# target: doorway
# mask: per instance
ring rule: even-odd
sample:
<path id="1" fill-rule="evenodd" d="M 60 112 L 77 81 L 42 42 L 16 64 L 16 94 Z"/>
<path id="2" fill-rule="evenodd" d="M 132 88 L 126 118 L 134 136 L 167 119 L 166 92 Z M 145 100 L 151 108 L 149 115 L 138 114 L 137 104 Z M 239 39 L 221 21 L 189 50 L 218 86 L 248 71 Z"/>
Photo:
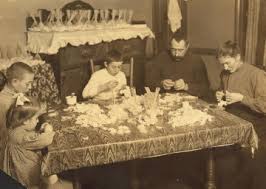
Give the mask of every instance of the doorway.
<path id="1" fill-rule="evenodd" d="M 173 36 L 173 33 L 172 33 L 168 24 L 168 19 L 167 14 L 168 4 L 169 0 L 152 0 L 152 4 L 153 12 L 152 10 L 153 15 L 152 17 L 153 19 L 152 28 L 154 32 L 155 36 L 155 41 L 154 50 L 155 54 L 159 54 L 158 53 L 167 49 L 170 41 Z M 182 33 L 186 38 L 187 34 L 187 2 L 183 0 L 177 0 L 179 4 L 179 5 L 182 15 L 181 28 L 176 32 Z"/>
<path id="2" fill-rule="evenodd" d="M 247 20 L 248 0 L 225 0 L 221 1 L 205 0 L 177 0 L 179 4 L 182 15 L 181 29 L 177 31 L 183 34 L 190 41 L 193 52 L 201 54 L 215 54 L 217 49 L 220 44 L 227 40 L 233 40 L 238 42 L 241 48 L 241 51 L 244 56 L 245 51 L 247 24 Z M 173 35 L 169 28 L 167 14 L 167 7 L 169 0 L 152 0 L 153 16 L 153 29 L 155 36 L 155 43 L 154 48 L 155 54 L 167 49 L 170 40 Z"/>

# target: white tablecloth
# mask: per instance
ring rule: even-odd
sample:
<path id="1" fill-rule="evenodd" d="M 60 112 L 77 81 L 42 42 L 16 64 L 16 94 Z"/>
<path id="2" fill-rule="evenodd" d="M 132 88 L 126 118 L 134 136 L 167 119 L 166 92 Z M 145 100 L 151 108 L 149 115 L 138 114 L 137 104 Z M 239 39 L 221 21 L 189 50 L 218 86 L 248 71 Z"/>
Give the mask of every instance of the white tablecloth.
<path id="1" fill-rule="evenodd" d="M 153 38 L 154 36 L 153 32 L 145 25 L 130 25 L 130 26 L 123 28 L 98 29 L 87 30 L 83 31 L 75 31 L 53 32 L 44 32 L 28 31 L 28 37 L 27 46 L 29 51 L 35 53 L 55 54 L 58 52 L 59 48 L 67 46 L 68 43 L 75 46 L 83 45 L 87 43 L 91 45 L 97 44 L 103 42 L 110 42 L 114 40 L 123 39 L 128 40 L 128 39 L 140 37 L 142 39 L 149 37 Z"/>

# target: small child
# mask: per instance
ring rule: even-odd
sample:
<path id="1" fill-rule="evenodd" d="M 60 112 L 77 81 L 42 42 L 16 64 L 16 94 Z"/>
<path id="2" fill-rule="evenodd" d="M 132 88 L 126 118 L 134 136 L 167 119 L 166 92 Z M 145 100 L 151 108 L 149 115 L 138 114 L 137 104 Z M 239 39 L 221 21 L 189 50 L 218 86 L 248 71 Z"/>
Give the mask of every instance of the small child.
<path id="1" fill-rule="evenodd" d="M 88 83 L 84 89 L 82 94 L 83 98 L 92 98 L 96 100 L 110 100 L 117 97 L 121 89 L 126 86 L 127 83 L 125 74 L 121 71 L 121 69 L 123 62 L 121 53 L 115 50 L 113 50 L 107 53 L 107 62 L 104 63 L 105 67 L 105 68 L 100 70 L 93 73 Z"/>
<path id="2" fill-rule="evenodd" d="M 40 185 L 41 177 L 41 165 L 42 157 L 40 149 L 45 147 L 52 143 L 55 132 L 51 129 L 51 125 L 46 123 L 42 125 L 40 132 L 35 130 L 35 128 L 38 122 L 38 117 L 41 109 L 40 105 L 34 102 L 35 101 L 29 102 L 28 101 L 23 103 L 25 105 L 12 106 L 8 112 L 7 120 L 8 136 L 7 144 L 5 150 L 4 160 L 4 164 L 3 168 L 5 172 L 17 180 L 22 184 L 28 188 L 37 187 Z"/>
<path id="3" fill-rule="evenodd" d="M 2 169 L 3 163 L 3 152 L 5 148 L 5 144 L 7 135 L 6 120 L 7 112 L 12 104 L 14 103 L 17 97 L 18 93 L 24 94 L 29 91 L 30 88 L 34 78 L 34 73 L 31 67 L 28 65 L 24 63 L 20 62 L 17 62 L 13 64 L 6 70 L 6 75 L 2 74 L 1 75 L 0 79 L 1 79 L 0 83 L 1 83 L 0 102 L 0 169 Z"/>

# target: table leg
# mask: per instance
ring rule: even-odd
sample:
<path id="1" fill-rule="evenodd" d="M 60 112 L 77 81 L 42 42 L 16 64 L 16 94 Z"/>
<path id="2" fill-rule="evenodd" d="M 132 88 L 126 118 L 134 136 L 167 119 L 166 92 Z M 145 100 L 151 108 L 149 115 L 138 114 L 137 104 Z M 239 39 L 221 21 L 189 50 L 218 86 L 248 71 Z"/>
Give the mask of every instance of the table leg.
<path id="1" fill-rule="evenodd" d="M 210 150 L 208 150 L 207 168 L 207 180 L 206 189 L 216 189 L 215 180 L 215 165 L 213 151 L 211 148 Z"/>
<path id="2" fill-rule="evenodd" d="M 138 186 L 140 185 L 137 173 L 137 160 L 132 160 L 134 161 L 130 161 L 130 183 L 131 189 L 137 189 L 141 188 Z"/>
<path id="3" fill-rule="evenodd" d="M 82 189 L 82 188 L 79 177 L 78 176 L 78 171 L 74 171 L 73 174 L 74 177 L 73 182 L 73 189 Z"/>

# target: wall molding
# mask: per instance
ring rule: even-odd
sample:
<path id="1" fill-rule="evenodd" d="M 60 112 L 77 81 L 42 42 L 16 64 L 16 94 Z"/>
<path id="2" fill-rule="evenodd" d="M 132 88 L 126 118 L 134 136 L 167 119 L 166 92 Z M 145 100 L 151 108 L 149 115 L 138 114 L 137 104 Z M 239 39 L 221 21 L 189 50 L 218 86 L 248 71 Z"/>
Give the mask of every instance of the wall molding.
<path id="1" fill-rule="evenodd" d="M 196 54 L 212 55 L 215 55 L 216 57 L 217 53 L 217 49 L 211 48 L 190 48 L 191 52 L 195 53 Z"/>

